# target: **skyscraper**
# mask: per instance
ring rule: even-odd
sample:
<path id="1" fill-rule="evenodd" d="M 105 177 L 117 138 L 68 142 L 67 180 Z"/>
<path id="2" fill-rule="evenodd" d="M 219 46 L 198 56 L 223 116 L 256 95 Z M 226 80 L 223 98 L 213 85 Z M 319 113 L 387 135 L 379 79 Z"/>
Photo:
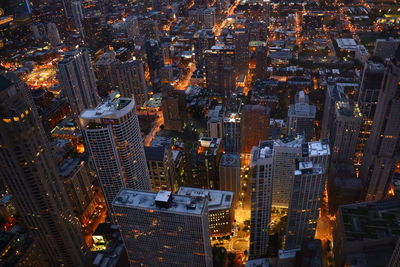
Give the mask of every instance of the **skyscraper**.
<path id="1" fill-rule="evenodd" d="M 235 59 L 235 52 L 233 46 L 225 45 L 216 45 L 211 47 L 211 49 L 205 51 L 206 80 L 207 89 L 214 93 L 218 93 L 222 96 L 226 97 L 230 95 L 236 87 L 235 73 L 234 69 Z"/>
<path id="2" fill-rule="evenodd" d="M 137 16 L 130 16 L 126 18 L 125 22 L 126 32 L 128 37 L 132 39 L 135 39 L 139 37 L 140 35 L 139 29 L 138 18 Z"/>
<path id="3" fill-rule="evenodd" d="M 111 203 L 121 188 L 127 188 L 143 190 L 150 190 L 150 183 L 138 119 L 135 110 L 135 103 L 133 99 L 129 98 L 119 98 L 118 94 L 114 93 L 109 96 L 109 99 L 102 103 L 94 109 L 88 109 L 82 112 L 80 118 L 80 122 L 85 138 L 87 147 L 91 154 L 95 165 L 99 181 L 103 191 L 108 207 L 111 208 Z"/>
<path id="4" fill-rule="evenodd" d="M 165 86 L 162 91 L 162 108 L 165 128 L 169 130 L 173 130 L 180 131 L 184 125 L 186 117 L 186 98 L 185 91 L 177 90 L 170 86 Z"/>
<path id="5" fill-rule="evenodd" d="M 270 114 L 270 108 L 260 105 L 245 105 L 242 110 L 240 127 L 241 127 L 240 137 L 241 151 L 243 153 L 250 153 L 253 146 L 257 146 L 261 140 L 268 140 L 268 133 Z"/>
<path id="6" fill-rule="evenodd" d="M 73 20 L 76 28 L 82 37 L 84 38 L 84 32 L 83 28 L 82 21 L 84 17 L 83 9 L 82 8 L 82 4 L 81 0 L 71 1 L 71 8 Z"/>
<path id="7" fill-rule="evenodd" d="M 88 51 L 83 49 L 78 49 L 66 53 L 63 60 L 58 63 L 58 71 L 60 78 L 60 83 L 68 98 L 73 114 L 77 118 L 84 109 L 95 108 L 98 103 L 98 96 L 95 77 L 89 55 Z"/>
<path id="8" fill-rule="evenodd" d="M 154 40 L 147 40 L 145 44 L 145 48 L 147 57 L 147 61 L 150 72 L 150 77 L 153 84 L 158 82 L 159 78 L 159 71 L 160 69 L 163 65 L 163 61 L 162 54 L 159 41 Z"/>
<path id="9" fill-rule="evenodd" d="M 241 184 L 240 181 L 240 156 L 237 154 L 224 153 L 221 158 L 219 168 L 219 189 L 221 190 L 232 191 L 234 194 L 234 202 L 235 206 L 238 206 L 240 195 Z"/>
<path id="10" fill-rule="evenodd" d="M 375 63 L 369 60 L 364 67 L 364 71 L 362 76 L 361 83 L 358 95 L 358 105 L 360 109 L 362 116 L 362 123 L 360 131 L 354 159 L 354 163 L 356 166 L 360 166 L 362 162 L 365 146 L 370 135 L 377 103 L 378 101 L 381 86 L 383 79 L 385 68 L 383 64 L 379 63 Z"/>
<path id="11" fill-rule="evenodd" d="M 266 257 L 269 237 L 268 232 L 271 217 L 272 197 L 273 162 L 272 151 L 273 153 L 273 141 L 261 141 L 258 147 L 252 150 L 253 157 L 250 165 L 252 172 L 252 177 L 251 181 L 252 185 L 252 193 L 251 197 L 252 201 L 251 206 L 250 245 L 249 258 L 252 259 Z"/>
<path id="12" fill-rule="evenodd" d="M 314 125 L 316 113 L 316 107 L 309 104 L 309 99 L 308 95 L 306 95 L 304 91 L 298 91 L 295 96 L 295 103 L 289 106 L 288 115 L 288 135 L 294 135 L 299 134 L 303 135 L 308 142 L 314 135 Z"/>
<path id="13" fill-rule="evenodd" d="M 319 211 L 326 181 L 325 166 L 311 162 L 298 162 L 297 169 L 294 174 L 294 180 L 289 204 L 285 240 L 285 250 L 300 248 L 304 240 L 310 240 L 314 238 L 319 215 Z"/>
<path id="14" fill-rule="evenodd" d="M 400 155 L 400 89 L 399 85 L 400 79 L 400 49 L 397 49 L 395 59 L 387 62 L 387 66 L 385 71 L 371 130 L 371 134 L 368 139 L 365 149 L 361 170 L 361 175 L 366 191 L 366 200 L 380 200 L 385 197 L 391 183 L 395 165 Z"/>
<path id="15" fill-rule="evenodd" d="M 48 23 L 47 26 L 47 36 L 52 46 L 52 47 L 56 47 L 60 45 L 61 43 L 61 39 L 59 33 L 59 32 L 55 23 Z"/>
<path id="16" fill-rule="evenodd" d="M 240 113 L 236 113 L 230 112 L 224 117 L 223 124 L 223 132 L 224 136 L 223 138 L 224 144 L 224 148 L 226 152 L 237 153 L 240 151 Z"/>
<path id="17" fill-rule="evenodd" d="M 249 36 L 246 30 L 244 29 L 236 29 L 233 33 L 233 41 L 235 49 L 235 63 L 236 73 L 245 74 L 247 74 L 249 57 Z"/>
<path id="18" fill-rule="evenodd" d="M 28 228 L 45 255 L 45 260 L 49 266 L 57 266 L 61 265 L 72 266 L 85 266 L 84 258 L 87 248 L 79 228 L 79 223 L 73 212 L 64 189 L 57 172 L 50 147 L 28 88 L 23 82 L 11 74 L 2 74 L 0 78 L 1 83 L 0 94 L 0 177 L 8 187 L 13 196 L 13 201 L 23 222 Z"/>
<path id="19" fill-rule="evenodd" d="M 383 60 L 389 59 L 393 59 L 395 55 L 395 51 L 397 50 L 400 44 L 400 39 L 397 39 L 390 38 L 386 39 L 376 39 L 375 44 L 374 51 L 373 55 L 378 57 L 382 59 Z"/>
<path id="20" fill-rule="evenodd" d="M 123 189 L 118 194 L 113 203 L 113 208 L 116 214 L 115 216 L 121 232 L 131 266 L 139 266 L 142 264 L 146 266 L 158 266 L 162 267 L 177 266 L 185 266 L 212 267 L 212 254 L 211 250 L 208 215 L 207 199 L 202 197 L 195 197 L 176 195 L 172 195 L 170 191 L 148 192 L 138 191 L 127 189 Z"/>
<path id="21" fill-rule="evenodd" d="M 143 62 L 139 60 L 133 60 L 122 62 L 116 58 L 116 53 L 113 51 L 108 51 L 101 56 L 100 56 L 94 65 L 96 75 L 100 82 L 99 83 L 102 90 L 118 90 L 122 97 L 127 97 L 129 98 L 133 96 L 137 105 L 142 105 L 147 99 L 146 84 L 144 66 Z"/>

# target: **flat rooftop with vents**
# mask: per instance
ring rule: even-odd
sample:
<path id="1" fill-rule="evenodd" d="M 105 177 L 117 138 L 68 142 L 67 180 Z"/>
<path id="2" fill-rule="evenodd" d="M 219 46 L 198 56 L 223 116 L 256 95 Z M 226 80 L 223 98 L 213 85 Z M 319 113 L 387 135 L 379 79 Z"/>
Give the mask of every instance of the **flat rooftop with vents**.
<path id="1" fill-rule="evenodd" d="M 234 193 L 230 191 L 215 190 L 195 188 L 189 187 L 180 187 L 180 188 L 177 193 L 179 195 L 193 197 L 200 197 L 207 198 L 208 202 L 208 210 L 210 211 L 224 209 L 230 209 L 232 206 L 232 204 Z"/>

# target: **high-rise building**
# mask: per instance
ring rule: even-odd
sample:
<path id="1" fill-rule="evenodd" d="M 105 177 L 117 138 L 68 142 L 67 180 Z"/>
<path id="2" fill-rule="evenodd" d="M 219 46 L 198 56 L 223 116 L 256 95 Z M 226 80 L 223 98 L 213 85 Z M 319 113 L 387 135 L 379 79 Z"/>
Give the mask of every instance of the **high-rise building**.
<path id="1" fill-rule="evenodd" d="M 40 41 L 44 38 L 45 38 L 46 34 L 46 28 L 44 24 L 42 23 L 34 23 L 31 25 L 31 29 L 33 33 L 35 40 Z"/>
<path id="2" fill-rule="evenodd" d="M 361 83 L 358 95 L 358 105 L 360 109 L 362 116 L 362 123 L 357 145 L 354 160 L 354 164 L 359 167 L 362 163 L 365 146 L 370 135 L 377 103 L 378 103 L 378 100 L 381 86 L 383 79 L 385 68 L 383 64 L 379 63 L 375 63 L 369 60 L 365 65 L 361 81 Z"/>
<path id="3" fill-rule="evenodd" d="M 202 137 L 197 142 L 190 151 L 190 159 L 186 163 L 187 173 L 188 179 L 187 184 L 192 187 L 213 189 L 217 189 L 219 181 L 219 165 L 220 159 L 222 155 L 222 146 L 220 138 Z"/>
<path id="4" fill-rule="evenodd" d="M 98 95 L 96 85 L 96 80 L 88 51 L 83 49 L 77 49 L 79 50 L 70 51 L 65 54 L 64 59 L 59 62 L 58 66 L 58 70 L 61 85 L 67 96 L 73 113 L 76 118 L 85 109 L 95 108 L 98 103 Z"/>
<path id="5" fill-rule="evenodd" d="M 224 134 L 223 129 L 223 125 L 224 109 L 222 105 L 217 105 L 212 109 L 208 112 L 207 117 L 208 118 L 207 123 L 207 132 L 209 137 L 216 138 L 223 138 Z"/>
<path id="6" fill-rule="evenodd" d="M 203 12 L 203 24 L 204 28 L 208 29 L 212 29 L 214 26 L 216 22 L 216 12 L 215 8 L 209 7 L 211 8 L 206 8 Z"/>
<path id="7" fill-rule="evenodd" d="M 163 65 L 162 53 L 159 42 L 155 40 L 147 40 L 145 44 L 145 48 L 147 57 L 147 61 L 150 72 L 150 78 L 152 82 L 152 83 L 156 83 L 159 78 L 159 71 Z"/>
<path id="8" fill-rule="evenodd" d="M 301 248 L 303 241 L 314 239 L 317 223 L 319 216 L 319 212 L 321 205 L 326 182 L 326 178 L 325 167 L 320 164 L 316 164 L 312 162 L 298 162 L 297 169 L 294 174 L 294 178 L 288 211 L 285 240 L 285 249 L 288 250 Z"/>
<path id="9" fill-rule="evenodd" d="M 135 39 L 139 37 L 140 35 L 139 25 L 137 16 L 130 16 L 126 18 L 125 22 L 126 32 L 128 37 L 132 39 Z"/>
<path id="10" fill-rule="evenodd" d="M 253 147 L 258 145 L 261 140 L 268 140 L 268 134 L 270 114 L 270 108 L 265 106 L 257 105 L 245 105 L 242 110 L 241 114 L 241 118 L 240 127 L 241 128 L 240 135 L 241 153 L 250 153 Z"/>
<path id="11" fill-rule="evenodd" d="M 59 32 L 55 23 L 48 23 L 47 26 L 47 36 L 52 46 L 53 47 L 57 47 L 62 43 L 61 40 L 59 33 Z"/>
<path id="12" fill-rule="evenodd" d="M 314 135 L 314 127 L 316 112 L 316 107 L 309 104 L 309 99 L 308 95 L 306 95 L 304 91 L 298 91 L 295 96 L 295 103 L 289 106 L 288 115 L 288 135 L 293 135 L 300 134 L 305 136 L 305 140 L 309 141 Z"/>
<path id="13" fill-rule="evenodd" d="M 255 61 L 255 78 L 259 79 L 263 79 L 267 77 L 267 53 L 268 49 L 265 45 L 265 43 L 262 45 L 260 45 L 256 46 L 256 49 L 254 53 Z"/>
<path id="14" fill-rule="evenodd" d="M 296 169 L 296 160 L 300 159 L 302 155 L 302 146 L 305 139 L 301 136 L 294 137 L 290 136 L 285 138 L 275 140 L 273 146 L 273 161 L 274 166 L 273 181 L 272 204 L 273 208 L 280 208 L 287 209 L 289 205 L 290 197 L 293 185 L 294 176 L 294 172 Z"/>
<path id="15" fill-rule="evenodd" d="M 399 85 L 400 79 L 400 48 L 396 53 L 396 58 L 389 62 L 385 71 L 383 81 L 378 100 L 372 126 L 371 133 L 369 137 L 364 151 L 364 155 L 361 170 L 361 177 L 366 189 L 366 200 L 377 200 L 384 199 L 387 193 L 392 180 L 396 163 L 400 155 L 400 89 Z"/>
<path id="16" fill-rule="evenodd" d="M 149 19 L 147 19 L 144 23 L 143 25 L 141 34 L 146 38 L 143 39 L 148 40 L 155 40 L 159 41 L 160 39 L 160 33 L 159 26 L 157 20 Z"/>
<path id="17" fill-rule="evenodd" d="M 235 61 L 235 54 L 233 46 L 223 45 L 216 45 L 211 47 L 211 49 L 205 51 L 206 82 L 207 89 L 214 93 L 218 93 L 225 97 L 230 96 L 231 92 L 236 88 L 235 77 L 234 65 Z"/>
<path id="18" fill-rule="evenodd" d="M 354 157 L 359 134 L 362 122 L 362 116 L 359 110 L 358 106 L 354 107 L 353 108 L 349 102 L 336 102 L 335 109 L 335 113 L 331 129 L 329 141 L 330 141 L 332 153 L 331 158 L 332 163 L 348 163 L 353 162 Z"/>
<path id="19" fill-rule="evenodd" d="M 168 86 L 166 86 L 163 90 L 162 104 L 162 108 L 165 128 L 169 130 L 174 130 L 178 131 L 182 129 L 184 125 L 186 118 L 186 98 L 185 91 L 180 90 L 176 90 Z"/>
<path id="20" fill-rule="evenodd" d="M 249 37 L 247 31 L 244 29 L 236 29 L 233 33 L 233 42 L 235 49 L 235 63 L 236 73 L 245 74 L 247 74 L 249 57 Z"/>
<path id="21" fill-rule="evenodd" d="M 157 192 L 161 190 L 166 190 L 176 192 L 177 188 L 176 174 L 174 165 L 173 156 L 171 150 L 166 146 L 159 146 L 155 147 L 151 146 L 152 147 L 145 147 L 144 149 L 148 168 L 150 177 L 151 185 L 152 190 Z"/>
<path id="22" fill-rule="evenodd" d="M 233 201 L 235 206 L 238 206 L 240 195 L 241 184 L 240 177 L 240 158 L 239 154 L 224 153 L 221 158 L 219 168 L 219 189 L 222 190 L 231 191 L 234 193 L 234 197 Z"/>
<path id="23" fill-rule="evenodd" d="M 111 208 L 111 203 L 121 188 L 127 188 L 145 190 L 150 190 L 150 182 L 139 124 L 135 109 L 135 103 L 133 99 L 129 98 L 119 98 L 118 94 L 116 93 L 110 95 L 108 100 L 100 104 L 94 109 L 88 109 L 83 111 L 80 117 L 80 122 L 85 138 L 87 147 L 93 158 L 93 162 L 95 166 L 98 178 L 104 194 L 108 207 Z"/>
<path id="24" fill-rule="evenodd" d="M 391 257 L 391 258 L 387 267 L 393 267 L 400 266 L 400 239 L 399 239 Z"/>
<path id="25" fill-rule="evenodd" d="M 22 221 L 28 228 L 30 232 L 38 243 L 45 257 L 44 261 L 50 266 L 85 266 L 84 259 L 87 248 L 79 228 L 79 222 L 74 215 L 56 168 L 51 150 L 38 114 L 30 94 L 28 87 L 11 73 L 0 75 L 1 86 L 0 91 L 0 178 L 6 185 L 13 196 L 13 202 L 20 215 Z"/>
<path id="26" fill-rule="evenodd" d="M 139 265 L 164 267 L 171 266 L 185 266 L 212 267 L 212 256 L 210 240 L 208 215 L 207 198 L 178 195 L 173 195 L 170 191 L 148 192 L 138 191 L 127 189 L 122 189 L 116 197 L 113 203 L 113 208 L 115 212 L 115 217 L 120 228 L 131 266 L 141 266 Z"/>
<path id="27" fill-rule="evenodd" d="M 208 200 L 209 223 L 210 235 L 213 237 L 230 235 L 232 231 L 234 215 L 234 207 L 233 203 L 234 193 L 230 191 L 214 190 L 196 188 L 186 187 L 180 187 L 176 195 L 180 195 L 192 197 L 200 197 L 207 198 Z"/>
<path id="28" fill-rule="evenodd" d="M 335 266 L 352 266 L 355 262 L 359 266 L 388 266 L 392 254 L 399 238 L 400 225 L 395 221 L 399 219 L 400 205 L 400 200 L 385 200 L 383 201 L 371 201 L 340 206 L 337 213 L 333 233 L 333 247 Z"/>
<path id="29" fill-rule="evenodd" d="M 76 28 L 83 38 L 84 38 L 84 31 L 82 23 L 84 16 L 81 0 L 76 0 L 78 1 L 72 1 L 71 4 L 71 8 L 73 20 Z"/>
<path id="30" fill-rule="evenodd" d="M 240 149 L 240 114 L 231 112 L 224 117 L 223 124 L 223 130 L 224 138 L 223 136 L 224 145 L 224 149 L 226 152 L 235 153 L 239 153 Z"/>
<path id="31" fill-rule="evenodd" d="M 198 69 L 202 68 L 205 62 L 205 51 L 211 49 L 211 47 L 215 45 L 215 37 L 213 31 L 210 29 L 200 29 L 202 30 L 198 30 L 193 36 L 193 39 L 195 51 L 195 57 L 196 65 Z"/>
<path id="32" fill-rule="evenodd" d="M 374 52 L 373 55 L 383 60 L 389 59 L 393 59 L 395 55 L 395 53 L 398 48 L 400 44 L 400 39 L 396 39 L 391 38 L 387 39 L 376 39 L 375 44 Z"/>
<path id="33" fill-rule="evenodd" d="M 263 258 L 266 257 L 269 237 L 268 232 L 271 217 L 272 197 L 273 164 L 273 141 L 261 141 L 258 147 L 255 147 L 252 152 L 252 160 L 250 164 L 252 175 L 251 182 L 252 191 L 251 200 L 252 198 L 251 207 L 250 241 L 249 259 Z"/>
<path id="34" fill-rule="evenodd" d="M 101 56 L 100 56 L 94 65 L 95 72 L 99 82 L 99 86 L 103 90 L 117 90 L 124 97 L 134 97 L 136 105 L 142 105 L 147 99 L 147 95 L 144 65 L 142 61 L 138 60 L 133 60 L 122 62 L 116 58 L 116 53 L 113 51 L 108 51 Z"/>

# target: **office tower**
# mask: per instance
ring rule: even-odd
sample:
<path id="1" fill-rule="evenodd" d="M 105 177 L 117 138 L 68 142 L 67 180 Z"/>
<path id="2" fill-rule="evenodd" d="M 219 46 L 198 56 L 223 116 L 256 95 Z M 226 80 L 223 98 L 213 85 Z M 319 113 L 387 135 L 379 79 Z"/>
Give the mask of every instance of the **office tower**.
<path id="1" fill-rule="evenodd" d="M 294 174 L 294 180 L 288 210 L 287 222 L 286 226 L 285 245 L 286 250 L 301 248 L 302 243 L 307 240 L 311 240 L 314 238 L 320 209 L 326 181 L 325 167 L 320 164 L 316 164 L 312 162 L 304 162 L 302 161 L 297 163 L 297 169 Z"/>
<path id="2" fill-rule="evenodd" d="M 257 105 L 245 105 L 242 110 L 241 117 L 241 130 L 240 134 L 241 142 L 241 153 L 250 153 L 253 146 L 257 146 L 261 140 L 268 140 L 268 133 L 270 113 L 270 108 L 265 106 Z"/>
<path id="3" fill-rule="evenodd" d="M 169 191 L 149 192 L 138 191 L 127 189 L 122 189 L 116 197 L 113 203 L 113 207 L 116 219 L 119 226 L 131 266 L 141 266 L 139 265 L 164 267 L 173 266 L 185 266 L 212 267 L 212 256 L 210 240 L 207 202 L 207 199 L 202 197 L 196 197 L 173 195 Z"/>
<path id="4" fill-rule="evenodd" d="M 218 189 L 219 175 L 219 162 L 222 155 L 222 148 L 221 139 L 217 138 L 205 137 L 200 137 L 200 138 L 190 151 L 190 155 L 188 161 L 186 162 L 187 174 L 188 179 L 187 184 L 192 187 L 214 189 Z"/>
<path id="5" fill-rule="evenodd" d="M 201 68 L 202 68 L 205 63 L 205 50 L 207 50 L 211 49 L 211 47 L 215 45 L 215 37 L 213 31 L 210 29 L 202 29 L 200 30 L 199 30 L 193 35 L 193 39 L 195 51 L 195 55 L 196 67 L 200 69 Z"/>
<path id="6" fill-rule="evenodd" d="M 268 32 L 268 26 L 266 22 L 260 21 L 253 21 L 251 22 L 246 24 L 246 28 L 249 34 L 249 41 L 260 41 L 265 42 L 267 38 Z"/>
<path id="7" fill-rule="evenodd" d="M 140 37 L 140 31 L 139 27 L 138 18 L 137 16 L 130 16 L 126 18 L 125 22 L 126 32 L 128 37 L 135 40 L 136 38 Z"/>
<path id="8" fill-rule="evenodd" d="M 98 102 L 98 97 L 95 77 L 89 55 L 88 51 L 83 49 L 78 49 L 66 53 L 63 60 L 60 61 L 58 65 L 58 72 L 60 80 L 60 83 L 67 96 L 73 113 L 77 118 L 84 109 L 95 108 Z"/>
<path id="9" fill-rule="evenodd" d="M 400 200 L 387 200 L 383 201 L 371 201 L 340 206 L 337 213 L 333 233 L 334 266 L 349 266 L 353 263 L 357 262 L 359 266 L 388 266 L 392 254 L 399 238 L 398 233 L 400 230 L 399 224 L 395 222 L 399 219 L 400 207 Z"/>
<path id="10" fill-rule="evenodd" d="M 100 56 L 94 65 L 95 72 L 99 82 L 99 86 L 103 90 L 118 90 L 122 97 L 134 97 L 136 105 L 143 105 L 147 98 L 145 74 L 144 65 L 142 61 L 138 60 L 133 60 L 122 62 L 118 59 L 116 59 L 116 53 L 113 51 L 108 51 L 101 56 Z"/>
<path id="11" fill-rule="evenodd" d="M 378 101 L 380 90 L 384 75 L 385 68 L 383 64 L 379 63 L 375 63 L 369 60 L 364 67 L 364 71 L 362 76 L 361 83 L 358 95 L 358 105 L 360 109 L 362 116 L 362 124 L 357 145 L 355 154 L 354 163 L 356 166 L 360 166 L 362 162 L 365 146 L 370 135 L 374 117 L 375 112 Z"/>
<path id="12" fill-rule="evenodd" d="M 231 112 L 224 117 L 223 124 L 223 130 L 224 138 L 223 136 L 224 146 L 224 150 L 227 152 L 234 153 L 238 153 L 240 150 L 240 114 Z"/>
<path id="13" fill-rule="evenodd" d="M 268 49 L 265 45 L 261 45 L 256 47 L 256 51 L 254 53 L 256 67 L 255 65 L 255 77 L 258 79 L 263 79 L 267 78 L 267 53 Z"/>
<path id="14" fill-rule="evenodd" d="M 94 198 L 96 193 L 95 189 L 92 184 L 92 177 L 89 173 L 89 168 L 87 163 L 83 159 L 78 157 L 72 158 L 71 157 L 64 160 L 60 163 L 58 171 L 65 190 L 75 215 L 80 219 L 81 223 L 85 217 L 90 217 L 86 214 L 87 209 Z"/>
<path id="15" fill-rule="evenodd" d="M 55 23 L 48 23 L 47 26 L 47 36 L 49 40 L 52 47 L 58 47 L 62 42 L 60 37 L 59 32 Z"/>
<path id="16" fill-rule="evenodd" d="M 288 116 L 288 135 L 293 135 L 300 134 L 305 136 L 305 140 L 309 141 L 314 135 L 314 127 L 316 112 L 316 107 L 309 104 L 309 99 L 308 95 L 306 95 L 304 91 L 298 91 L 295 96 L 295 104 L 289 105 Z"/>
<path id="17" fill-rule="evenodd" d="M 207 117 L 208 118 L 207 123 L 207 132 L 209 137 L 216 138 L 223 138 L 224 135 L 223 130 L 223 125 L 224 109 L 222 105 L 217 105 L 212 109 L 208 112 Z"/>
<path id="18" fill-rule="evenodd" d="M 147 61 L 150 72 L 150 78 L 153 84 L 156 83 L 159 78 L 159 71 L 162 66 L 163 66 L 163 62 L 162 55 L 159 42 L 155 40 L 147 40 L 145 44 L 145 48 L 147 57 Z"/>
<path id="19" fill-rule="evenodd" d="M 80 232 L 78 220 L 73 216 L 73 212 L 62 184 L 58 176 L 57 169 L 53 161 L 53 156 L 36 108 L 33 103 L 28 87 L 11 73 L 0 75 L 1 86 L 0 95 L 0 166 L 0 178 L 7 186 L 13 197 L 13 202 L 20 215 L 22 221 L 27 227 L 34 238 L 38 243 L 45 257 L 44 261 L 51 266 L 56 266 L 64 264 L 70 266 L 84 266 L 84 254 L 86 254 L 86 247 L 83 237 Z"/>
<path id="20" fill-rule="evenodd" d="M 245 74 L 247 74 L 249 58 L 249 46 L 248 48 L 249 41 L 249 37 L 247 31 L 244 29 L 236 29 L 233 33 L 233 42 L 235 50 L 235 63 L 236 73 Z"/>
<path id="21" fill-rule="evenodd" d="M 273 141 L 261 141 L 258 147 L 255 147 L 252 152 L 253 157 L 250 164 L 252 175 L 251 182 L 252 191 L 250 235 L 250 242 L 249 259 L 253 259 L 266 257 L 269 237 L 268 232 L 271 215 L 272 199 L 273 160 L 272 152 L 273 146 Z"/>
<path id="22" fill-rule="evenodd" d="M 166 146 L 160 146 L 156 147 L 150 146 L 152 147 L 144 147 L 145 154 L 150 177 L 151 187 L 153 191 L 157 192 L 161 190 L 166 190 L 175 192 L 177 189 L 177 185 L 175 169 L 174 165 L 173 156 L 170 148 Z"/>
<path id="23" fill-rule="evenodd" d="M 214 26 L 216 22 L 216 13 L 215 8 L 210 8 L 212 7 L 205 9 L 203 12 L 203 24 L 204 28 L 208 29 L 212 29 Z"/>
<path id="24" fill-rule="evenodd" d="M 83 38 L 85 37 L 83 28 L 82 21 L 84 17 L 84 15 L 82 7 L 82 2 L 79 0 L 75 1 L 72 1 L 71 4 L 71 8 L 73 20 L 76 28 Z"/>
<path id="25" fill-rule="evenodd" d="M 221 158 L 219 168 L 219 190 L 232 191 L 234 194 L 234 199 L 233 197 L 234 205 L 237 207 L 239 203 L 240 197 L 241 182 L 240 181 L 240 158 L 239 154 L 224 153 Z"/>
<path id="26" fill-rule="evenodd" d="M 235 58 L 234 47 L 226 45 L 214 45 L 210 50 L 205 50 L 206 84 L 208 90 L 215 93 L 218 93 L 223 96 L 226 97 L 230 96 L 231 92 L 236 88 L 235 78 L 234 67 Z"/>
<path id="27" fill-rule="evenodd" d="M 382 60 L 392 59 L 395 57 L 395 53 L 398 48 L 400 43 L 400 39 L 397 39 L 389 38 L 387 39 L 376 39 L 375 44 L 373 55 L 380 58 Z"/>
<path id="28" fill-rule="evenodd" d="M 188 196 L 194 198 L 202 197 L 208 199 L 208 209 L 209 223 L 210 235 L 214 237 L 230 235 L 232 231 L 234 215 L 234 208 L 233 201 L 234 193 L 230 191 L 214 190 L 196 188 L 188 187 L 180 187 L 176 195 Z"/>
<path id="29" fill-rule="evenodd" d="M 46 28 L 44 24 L 42 23 L 34 23 L 31 25 L 31 29 L 33 33 L 35 40 L 39 41 L 43 39 L 46 35 Z"/>
<path id="30" fill-rule="evenodd" d="M 98 178 L 104 194 L 108 207 L 111 208 L 111 204 L 114 199 L 121 188 L 128 188 L 144 190 L 150 190 L 150 182 L 146 162 L 138 119 L 135 110 L 135 103 L 133 99 L 129 98 L 119 98 L 118 94 L 114 93 L 109 96 L 109 99 L 100 104 L 94 109 L 87 109 L 83 111 L 80 117 L 80 122 L 85 138 L 87 147 L 92 156 Z"/>
<path id="31" fill-rule="evenodd" d="M 184 125 L 186 118 L 186 98 L 185 91 L 177 90 L 171 87 L 166 86 L 163 90 L 162 104 L 162 108 L 164 120 L 164 124 L 166 129 L 171 130 L 180 131 Z"/>
<path id="32" fill-rule="evenodd" d="M 332 163 L 349 163 L 353 162 L 354 157 L 359 134 L 362 122 L 362 116 L 358 107 L 359 106 L 354 107 L 348 102 L 336 102 L 335 109 L 335 115 L 333 120 L 332 125 L 329 141 L 330 141 L 332 153 L 331 158 Z"/>
<path id="33" fill-rule="evenodd" d="M 294 174 L 295 169 L 296 171 L 296 160 L 300 159 L 302 155 L 302 146 L 305 139 L 301 136 L 294 137 L 290 136 L 285 138 L 275 140 L 273 144 L 273 154 L 274 168 L 273 179 L 272 202 L 272 206 L 275 208 L 280 208 L 287 209 L 289 205 L 291 190 L 293 186 Z"/>
<path id="34" fill-rule="evenodd" d="M 400 48 L 396 53 L 396 58 L 388 63 L 385 71 L 382 85 L 377 104 L 372 126 L 371 133 L 369 137 L 364 151 L 364 155 L 361 170 L 361 177 L 366 189 L 366 200 L 379 200 L 385 198 L 388 190 L 391 183 L 395 165 L 400 155 L 400 88 L 398 84 L 400 81 Z"/>

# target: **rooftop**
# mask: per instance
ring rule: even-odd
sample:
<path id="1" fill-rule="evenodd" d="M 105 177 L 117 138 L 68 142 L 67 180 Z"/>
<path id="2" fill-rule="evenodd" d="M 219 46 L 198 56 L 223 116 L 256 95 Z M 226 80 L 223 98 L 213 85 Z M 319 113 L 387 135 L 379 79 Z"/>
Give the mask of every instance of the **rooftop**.
<path id="1" fill-rule="evenodd" d="M 7 89 L 8 88 L 13 84 L 13 82 L 2 75 L 0 75 L 0 92 Z"/>
<path id="2" fill-rule="evenodd" d="M 324 170 L 323 166 L 320 164 L 316 164 L 310 161 L 311 162 L 300 162 L 299 161 L 297 170 L 295 170 L 294 174 L 297 175 L 310 175 L 315 174 L 315 175 L 319 174 L 323 174 Z"/>
<path id="3" fill-rule="evenodd" d="M 79 158 L 68 158 L 61 162 L 61 163 L 59 167 L 59 175 L 63 177 L 68 178 L 79 165 L 81 164 L 82 160 Z"/>
<path id="4" fill-rule="evenodd" d="M 226 153 L 222 155 L 220 162 L 220 166 L 227 167 L 240 167 L 240 158 L 238 154 Z"/>
<path id="5" fill-rule="evenodd" d="M 304 141 L 304 137 L 301 135 L 297 135 L 299 136 L 287 136 L 287 137 L 274 140 L 274 146 L 278 146 L 293 147 L 301 147 Z"/>
<path id="6" fill-rule="evenodd" d="M 229 209 L 232 207 L 232 203 L 234 195 L 234 193 L 230 191 L 213 190 L 187 187 L 180 187 L 180 188 L 177 193 L 179 195 L 193 197 L 204 197 L 208 199 L 208 208 L 210 211 L 215 210 L 225 209 Z"/>
<path id="7" fill-rule="evenodd" d="M 157 147 L 146 147 L 145 145 L 144 149 L 147 162 L 148 161 L 163 161 L 164 159 L 165 147 L 161 146 Z"/>
<path id="8" fill-rule="evenodd" d="M 164 202 L 167 197 L 168 193 L 161 193 L 159 196 L 157 192 L 152 192 L 138 191 L 130 189 L 122 189 L 117 195 L 112 204 L 115 206 L 127 208 L 140 209 L 150 210 L 162 212 L 180 214 L 197 215 L 201 215 L 205 211 L 206 203 L 206 199 L 199 197 L 192 197 L 180 195 L 176 195 L 170 194 L 170 197 L 168 197 L 168 201 L 164 207 L 160 207 L 159 205 L 156 205 L 156 201 Z"/>
<path id="9" fill-rule="evenodd" d="M 135 108 L 135 104 L 133 99 L 129 98 L 120 98 L 120 95 L 117 93 L 111 95 L 108 99 L 100 104 L 94 109 L 86 109 L 81 113 L 80 118 L 85 120 L 108 119 L 118 119 L 125 115 L 130 111 Z"/>
<path id="10" fill-rule="evenodd" d="M 330 150 L 329 143 L 327 139 L 323 139 L 319 141 L 309 142 L 302 145 L 303 146 L 302 149 L 303 157 L 312 157 L 319 156 L 330 155 Z"/>

